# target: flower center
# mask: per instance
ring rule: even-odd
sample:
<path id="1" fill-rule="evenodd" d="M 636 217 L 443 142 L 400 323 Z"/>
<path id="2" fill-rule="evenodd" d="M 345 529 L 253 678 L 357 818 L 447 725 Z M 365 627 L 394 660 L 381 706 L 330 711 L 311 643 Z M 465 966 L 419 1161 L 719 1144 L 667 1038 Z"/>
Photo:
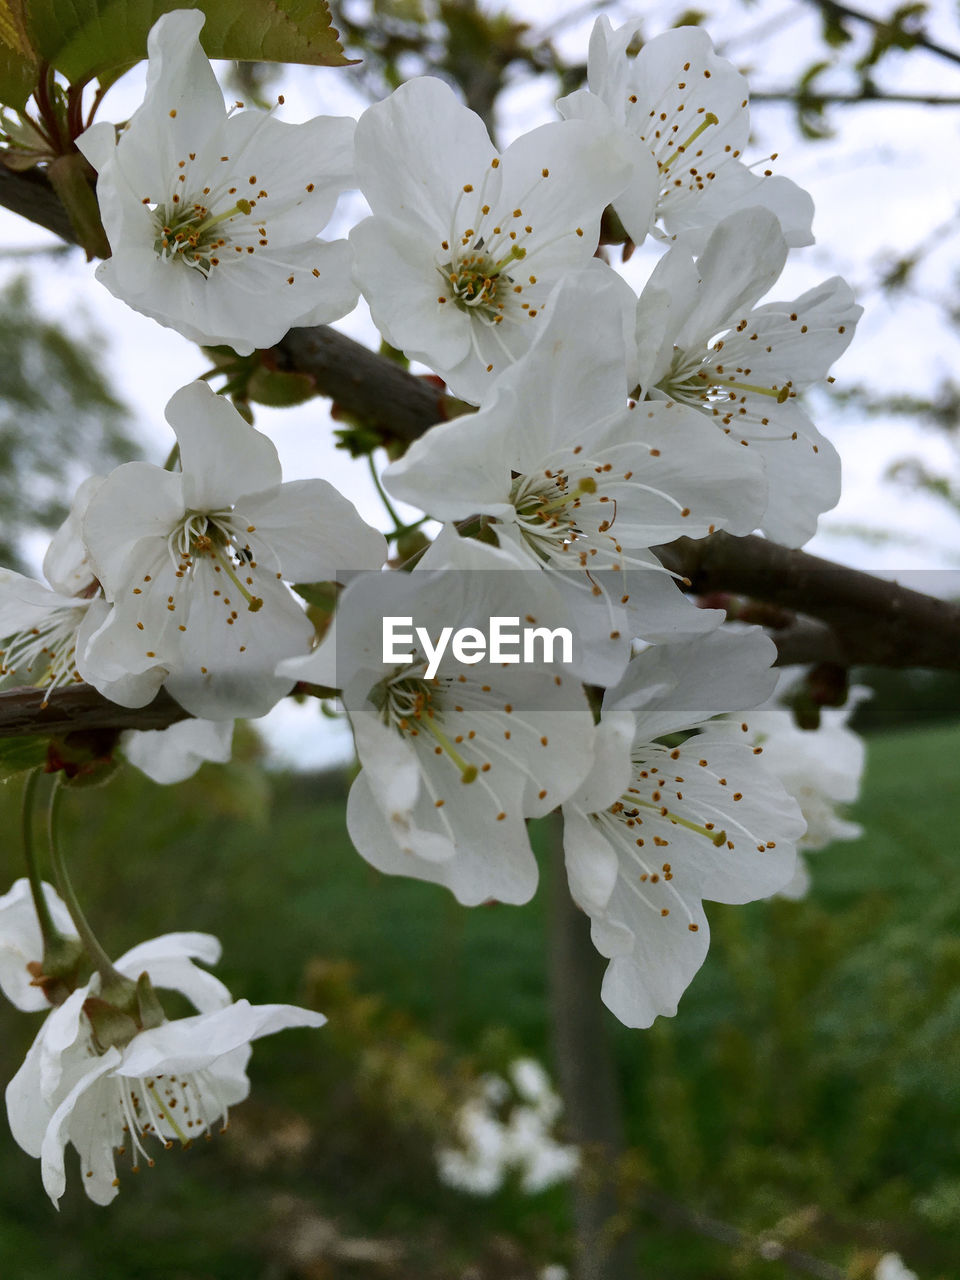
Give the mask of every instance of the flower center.
<path id="1" fill-rule="evenodd" d="M 137 1156 L 142 1156 L 151 1168 L 155 1162 L 142 1145 L 142 1138 L 156 1136 L 168 1150 L 176 1139 L 186 1148 L 203 1133 L 208 1132 L 215 1121 L 221 1120 L 221 1132 L 227 1125 L 228 1111 L 212 1071 L 202 1070 L 180 1075 L 159 1074 L 148 1078 L 115 1077 L 119 1095 L 117 1100 L 121 1118 L 121 1126 L 131 1145 L 132 1171 L 138 1172 Z"/>
<path id="2" fill-rule="evenodd" d="M 514 286 L 514 277 L 506 273 L 506 267 L 526 257 L 526 251 L 522 246 L 513 245 L 508 253 L 497 262 L 491 254 L 483 252 L 482 236 L 466 254 L 454 256 L 448 263 L 438 267 L 438 271 L 450 291 L 453 303 L 462 311 L 475 314 L 490 323 L 501 323 L 509 298 L 509 292 Z"/>
<path id="3" fill-rule="evenodd" d="M 717 413 L 734 410 L 744 402 L 746 393 L 767 397 L 779 404 L 784 403 L 794 394 L 790 380 L 781 385 L 764 386 L 750 381 L 751 369 L 747 366 L 738 366 L 732 369 L 729 365 L 705 362 L 702 352 L 689 352 L 676 347 L 670 369 L 658 385 L 661 390 L 671 398 L 700 409 L 708 407 Z M 719 351 L 723 345 L 722 340 L 714 344 L 714 351 Z"/>
<path id="4" fill-rule="evenodd" d="M 462 782 L 471 784 L 478 776 L 477 766 L 467 762 L 444 730 L 442 720 L 442 692 L 448 681 L 426 681 L 419 674 L 421 663 L 398 670 L 375 686 L 367 697 L 379 711 L 384 724 L 396 728 L 400 734 L 416 738 L 425 733 L 434 740 L 436 752 L 447 756 L 460 772 Z"/>
<path id="5" fill-rule="evenodd" d="M 234 219 L 250 216 L 253 203 L 241 198 L 230 208 L 215 216 L 203 202 L 183 202 L 176 196 L 177 203 L 156 206 L 153 212 L 156 229 L 154 250 L 164 261 L 179 261 L 207 276 L 213 267 L 219 265 L 221 251 L 229 246 L 230 241 L 223 233 Z"/>
<path id="6" fill-rule="evenodd" d="M 213 512 L 187 512 L 183 520 L 168 536 L 168 550 L 180 577 L 189 572 L 198 557 L 206 557 L 212 560 L 217 571 L 225 574 L 235 589 L 246 602 L 249 612 L 257 612 L 263 607 L 263 599 L 249 590 L 253 580 L 248 575 L 243 582 L 238 573 L 257 567 L 249 542 L 242 543 L 232 523 L 232 510 L 224 509 Z"/>
<path id="7" fill-rule="evenodd" d="M 577 518 L 586 500 L 596 496 L 598 487 L 593 475 L 583 475 L 574 481 L 566 470 L 548 470 L 541 475 L 519 475 L 514 479 L 510 494 L 517 524 L 524 539 L 534 552 L 545 559 L 557 551 L 564 551 L 573 542 L 585 536 L 583 525 Z"/>
<path id="8" fill-rule="evenodd" d="M 8 637 L 5 648 L 0 649 L 0 677 L 16 671 L 29 676 L 34 684 L 47 686 L 49 691 L 68 684 L 82 682 L 82 678 L 76 668 L 76 637 L 89 603 L 88 599 L 78 599 L 77 605 L 52 608 L 44 619 L 28 630 L 15 633 Z"/>

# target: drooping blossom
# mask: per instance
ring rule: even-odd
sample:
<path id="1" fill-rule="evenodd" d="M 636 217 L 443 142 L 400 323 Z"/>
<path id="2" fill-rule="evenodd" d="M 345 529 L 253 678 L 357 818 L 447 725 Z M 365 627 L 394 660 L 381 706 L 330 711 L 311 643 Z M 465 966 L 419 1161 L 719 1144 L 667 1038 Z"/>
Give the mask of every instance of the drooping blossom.
<path id="1" fill-rule="evenodd" d="M 231 345 L 241 356 L 277 343 L 292 326 L 326 323 L 351 311 L 356 301 L 348 242 L 317 239 L 330 218 L 340 193 L 352 185 L 353 119 L 321 116 L 302 124 L 287 124 L 260 110 L 228 111 L 212 69 L 198 41 L 205 14 L 192 8 L 161 15 L 149 34 L 146 96 L 118 137 L 114 124 L 99 122 L 79 137 L 78 146 L 99 174 L 96 194 L 113 255 L 98 268 L 97 277 L 120 300 L 199 343 Z"/>
<path id="2" fill-rule="evenodd" d="M 357 178 L 374 214 L 351 231 L 358 280 L 378 328 L 390 343 L 426 363 L 444 377 L 456 395 L 478 403 L 500 372 L 526 349 L 540 326 L 549 293 L 562 276 L 590 264 L 598 242 L 600 216 L 605 206 L 623 188 L 628 172 L 625 143 L 615 132 L 582 122 L 555 122 L 530 131 L 498 154 L 481 119 L 461 104 L 451 89 L 438 79 L 426 77 L 410 80 L 363 114 L 356 131 Z M 605 275 L 610 270 L 597 260 L 591 268 Z"/>
<path id="3" fill-rule="evenodd" d="M 358 851 L 379 870 L 445 884 L 463 904 L 474 905 L 490 898 L 513 903 L 528 901 L 537 884 L 537 868 L 524 819 L 547 813 L 578 786 L 590 766 L 594 722 L 586 698 L 568 663 L 548 660 L 539 646 L 531 663 L 502 664 L 485 656 L 460 661 L 451 645 L 430 678 L 425 647 L 411 629 L 420 625 L 436 643 L 442 630 L 472 627 L 486 636 L 492 617 L 504 617 L 550 629 L 570 619 L 539 570 L 527 571 L 515 555 L 459 536 L 447 526 L 413 572 L 361 576 L 344 591 L 331 629 L 313 655 L 281 664 L 285 674 L 341 689 L 362 768 L 349 793 L 347 828 Z M 411 618 L 410 646 L 392 651 L 411 655 L 399 661 L 385 656 L 382 638 L 384 617 Z"/>
<path id="4" fill-rule="evenodd" d="M 749 722 L 741 722 L 742 741 L 732 741 L 725 729 L 714 730 L 709 721 L 717 713 L 756 705 L 771 693 L 776 677 L 768 670 L 776 649 L 762 633 L 730 634 L 722 630 L 683 643 L 649 648 L 633 660 L 620 686 L 607 691 L 597 732 L 593 769 L 580 791 L 563 806 L 566 865 L 573 897 L 590 918 L 594 946 L 610 960 L 601 989 L 604 1002 L 627 1026 L 646 1027 L 659 1015 L 674 1015 L 678 1000 L 705 959 L 710 933 L 701 901 L 741 903 L 768 896 L 789 883 L 796 866 L 795 844 L 805 830 L 800 810 L 772 771 L 764 768 L 760 748 L 749 744 Z M 664 745 L 659 738 L 698 730 L 675 746 Z"/>
<path id="5" fill-rule="evenodd" d="M 132 1171 L 153 1163 L 152 1138 L 168 1148 L 177 1140 L 184 1146 L 227 1120 L 228 1109 L 244 1099 L 250 1090 L 246 1070 L 252 1040 L 288 1027 L 324 1025 L 322 1014 L 288 1005 L 251 1006 L 245 999 L 234 1003 L 221 981 L 193 962 L 215 963 L 221 953 L 218 941 L 206 934 L 182 933 L 162 936 L 131 949 L 114 964 L 119 974 L 142 986 L 146 974 L 153 988 L 177 990 L 200 1011 L 198 1015 L 168 1021 L 161 1016 L 140 1019 L 128 1013 L 103 1020 L 98 976 L 77 990 L 47 1016 L 24 1061 L 6 1090 L 8 1119 L 15 1140 L 29 1154 L 40 1159 L 44 1189 L 56 1205 L 65 1190 L 65 1147 L 73 1144 L 79 1155 L 85 1193 L 97 1204 L 108 1204 L 118 1191 L 117 1157 L 127 1157 Z M 97 1026 L 110 1026 L 113 1042 L 106 1046 L 98 1039 Z"/>
<path id="6" fill-rule="evenodd" d="M 790 546 L 799 546 L 815 533 L 818 515 L 836 504 L 840 491 L 840 463 L 834 447 L 819 432 L 798 401 L 799 394 L 826 378 L 830 367 L 849 345 L 862 310 L 845 281 L 835 276 L 792 300 L 755 305 L 780 275 L 788 250 L 775 217 L 759 208 L 737 213 L 720 223 L 695 261 L 680 244 L 669 251 L 656 266 L 637 304 L 637 356 L 630 380 L 641 393 L 700 409 L 732 440 L 744 443 L 763 458 L 769 501 L 759 526 L 773 539 Z"/>
<path id="7" fill-rule="evenodd" d="M 717 55 L 706 32 L 697 27 L 682 27 L 665 32 L 640 46 L 637 19 L 614 30 L 604 14 L 596 20 L 589 46 L 588 86 L 560 100 L 557 107 L 567 119 L 580 119 L 626 132 L 631 139 L 632 174 L 629 186 L 613 200 L 614 208 L 631 239 L 638 245 L 650 234 L 680 235 L 695 249 L 721 219 L 738 210 L 761 205 L 775 214 L 789 246 L 812 244 L 811 223 L 814 208 L 810 196 L 790 180 L 769 172 L 756 173 L 742 159 L 750 134 L 747 82 L 731 63 Z"/>
<path id="8" fill-rule="evenodd" d="M 50 1003 L 41 984 L 36 981 L 44 956 L 44 942 L 28 880 L 20 877 L 7 893 L 0 898 L 0 990 L 15 1007 L 26 1012 L 49 1010 Z M 64 937 L 74 939 L 78 936 L 68 909 L 52 885 L 43 882 L 42 889 L 53 925 Z"/>
<path id="9" fill-rule="evenodd" d="M 306 582 L 335 579 L 344 569 L 379 567 L 385 558 L 386 542 L 329 483 L 319 479 L 281 483 L 280 461 L 272 441 L 245 422 L 228 401 L 198 381 L 179 390 L 165 410 L 179 442 L 181 470 L 173 473 L 146 463 L 125 463 L 105 479 L 88 506 L 83 526 L 88 553 L 113 608 L 86 647 L 84 675 L 96 687 L 121 675 L 150 674 L 154 687 L 145 698 L 115 699 L 129 706 L 144 705 L 162 682 L 183 707 L 199 717 L 218 720 L 264 715 L 294 682 L 274 674 L 279 659 L 309 651 L 314 628 L 283 580 Z"/>

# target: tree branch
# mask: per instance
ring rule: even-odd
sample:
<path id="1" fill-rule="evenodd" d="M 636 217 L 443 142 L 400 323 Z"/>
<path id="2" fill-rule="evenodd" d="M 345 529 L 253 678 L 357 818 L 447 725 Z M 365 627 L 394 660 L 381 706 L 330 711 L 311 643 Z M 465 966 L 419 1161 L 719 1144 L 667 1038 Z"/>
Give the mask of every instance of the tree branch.
<path id="1" fill-rule="evenodd" d="M 833 0 L 808 0 L 817 8 L 828 16 L 845 18 L 865 24 L 877 31 L 889 26 L 889 21 L 869 14 Z M 934 54 L 947 60 L 960 65 L 960 52 L 940 45 L 928 39 L 921 30 L 916 32 L 906 32 L 910 39 L 913 47 L 921 47 Z"/>
<path id="2" fill-rule="evenodd" d="M 836 105 L 867 105 L 897 104 L 936 106 L 960 106 L 960 95 L 945 95 L 891 92 L 875 90 L 871 92 L 817 92 L 810 90 L 798 91 L 789 89 L 750 91 L 750 104 L 769 102 L 788 102 L 814 108 Z"/>
<path id="3" fill-rule="evenodd" d="M 18 688 L 0 692 L 0 737 L 35 735 L 61 736 L 72 732 L 105 729 L 162 729 L 191 716 L 162 688 L 150 704 L 141 708 L 125 708 L 111 702 L 91 686 L 80 684 L 50 691 L 32 688 Z"/>
<path id="4" fill-rule="evenodd" d="M 783 1244 L 773 1239 L 754 1236 L 733 1225 L 707 1216 L 651 1188 L 641 1187 L 635 1192 L 640 1206 L 668 1223 L 738 1249 L 742 1249 L 765 1261 L 779 1263 L 798 1274 L 814 1277 L 818 1280 L 845 1280 L 849 1273 L 817 1257 Z"/>
<path id="5" fill-rule="evenodd" d="M 700 541 L 684 539 L 658 550 L 667 566 L 687 579 L 692 593 L 731 592 L 808 616 L 773 635 L 781 646 L 781 662 L 820 661 L 900 667 L 917 666 L 960 670 L 960 606 L 915 592 L 892 583 L 752 536 L 736 538 L 721 533 Z M 419 378 L 332 329 L 322 327 L 293 329 L 275 350 L 280 365 L 312 375 L 319 392 L 333 398 L 339 409 L 381 432 L 385 440 L 413 441 L 436 423 L 463 411 L 461 403 L 448 397 L 429 380 Z M 116 706 L 87 686 L 75 686 L 44 696 L 43 691 L 17 690 L 0 693 L 0 736 L 62 733 L 91 728 L 162 728 L 187 716 L 164 692 L 147 708 L 132 710 Z M 72 242 L 70 223 L 49 183 L 40 172 L 14 173 L 0 167 L 0 203 Z"/>
<path id="6" fill-rule="evenodd" d="M 30 221 L 50 231 L 68 243 L 75 244 L 76 240 L 66 211 L 56 195 L 44 173 L 36 169 L 23 172 L 15 172 L 8 169 L 0 162 L 0 204 Z"/>
<path id="7" fill-rule="evenodd" d="M 755 536 L 739 537 L 719 532 L 704 540 L 682 539 L 656 550 L 666 565 L 687 578 L 693 593 L 730 592 L 810 616 L 827 625 L 838 648 L 833 659 L 844 664 L 960 669 L 960 605 L 908 589 L 894 582 L 793 550 Z M 808 648 L 814 633 L 807 626 L 803 633 Z"/>

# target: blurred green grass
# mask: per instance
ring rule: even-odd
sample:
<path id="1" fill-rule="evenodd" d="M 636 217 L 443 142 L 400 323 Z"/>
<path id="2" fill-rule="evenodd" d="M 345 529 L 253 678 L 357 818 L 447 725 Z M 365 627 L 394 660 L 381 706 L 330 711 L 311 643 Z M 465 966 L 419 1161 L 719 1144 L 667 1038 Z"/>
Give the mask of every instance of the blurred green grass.
<path id="1" fill-rule="evenodd" d="M 158 789 L 128 770 L 106 789 L 73 793 L 64 802 L 64 842 L 80 895 L 103 942 L 115 954 L 156 933 L 190 928 L 214 932 L 225 944 L 220 974 L 235 993 L 256 1001 L 316 1001 L 332 1019 L 323 1032 L 287 1032 L 256 1046 L 251 1101 L 236 1110 L 231 1133 L 186 1153 L 160 1151 L 156 1167 L 134 1179 L 121 1169 L 121 1196 L 108 1211 L 88 1204 L 74 1179 L 57 1216 L 42 1193 L 38 1166 L 5 1137 L 0 1143 L 0 1276 L 14 1280 L 222 1280 L 282 1280 L 289 1276 L 457 1276 L 473 1261 L 480 1276 L 519 1280 L 569 1256 L 569 1220 L 563 1188 L 530 1200 L 508 1189 L 490 1201 L 476 1201 L 437 1186 L 432 1169 L 431 1108 L 440 1109 L 459 1075 L 526 1051 L 549 1062 L 545 892 L 524 908 L 493 906 L 466 911 L 436 887 L 377 875 L 351 849 L 343 827 L 340 779 L 274 776 L 270 796 L 252 764 L 209 769 L 176 789 Z M 924 1280 L 955 1277 L 960 1218 L 957 1063 L 960 1058 L 960 725 L 871 736 L 867 782 L 855 815 L 867 831 L 861 840 L 812 855 L 814 888 L 809 900 L 711 909 L 712 952 L 673 1020 L 659 1020 L 650 1032 L 629 1032 L 608 1019 L 624 1085 L 634 1165 L 644 1180 L 686 1204 L 755 1232 L 786 1228 L 797 1245 L 863 1272 L 877 1253 L 898 1248 Z M 763 1279 L 780 1271 L 641 1215 L 639 1273 L 657 1280 Z M 391 1268 L 294 1262 L 291 1216 L 334 1220 L 346 1235 L 402 1238 L 402 1261 Z M 6 1080 L 14 1073 L 39 1020 L 0 1010 L 0 1068 Z M 0 792 L 6 883 L 22 873 L 15 834 L 19 787 Z M 302 1135 L 283 1149 L 275 1134 Z M 495 1252 L 514 1240 L 515 1260 Z"/>

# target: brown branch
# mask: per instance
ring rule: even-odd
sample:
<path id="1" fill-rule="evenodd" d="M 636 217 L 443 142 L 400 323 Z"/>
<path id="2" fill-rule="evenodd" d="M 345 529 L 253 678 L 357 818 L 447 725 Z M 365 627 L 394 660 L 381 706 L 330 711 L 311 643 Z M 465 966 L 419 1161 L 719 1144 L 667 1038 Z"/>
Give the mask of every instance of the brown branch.
<path id="1" fill-rule="evenodd" d="M 15 172 L 8 169 L 0 161 L 0 204 L 30 221 L 48 230 L 71 244 L 76 242 L 68 214 L 54 192 L 45 174 L 36 169 L 25 172 Z"/>
<path id="2" fill-rule="evenodd" d="M 750 104 L 769 102 L 781 103 L 788 102 L 804 107 L 817 108 L 835 105 L 867 105 L 900 104 L 934 106 L 960 106 L 960 95 L 944 95 L 891 92 L 878 90 L 855 92 L 818 92 L 783 89 L 773 90 L 750 91 Z"/>
<path id="3" fill-rule="evenodd" d="M 162 729 L 191 716 L 162 688 L 150 704 L 141 708 L 125 708 L 111 702 L 90 685 L 78 684 L 51 691 L 32 688 L 17 688 L 0 692 L 0 738 L 29 735 L 60 736 L 72 732 L 102 729 Z"/>
<path id="4" fill-rule="evenodd" d="M 960 607 L 756 537 L 735 538 L 718 533 L 699 543 L 685 539 L 660 550 L 666 563 L 690 580 L 690 589 L 699 595 L 722 590 L 779 606 L 809 618 L 774 635 L 781 645 L 781 661 L 832 661 L 850 664 L 960 669 Z M 323 327 L 293 329 L 276 349 L 279 364 L 313 375 L 318 391 L 333 398 L 339 408 L 381 432 L 386 440 L 410 441 L 464 408 L 428 380 L 417 377 L 334 330 Z M 183 710 L 163 693 L 147 708 L 132 710 L 118 707 L 83 685 L 52 693 L 44 709 L 42 691 L 0 692 L 0 736 L 36 733 L 61 733 L 83 728 L 161 728 L 185 717 Z M 72 242 L 72 234 L 66 214 L 45 177 L 38 172 L 14 173 L 0 168 L 0 202 Z"/>
<path id="5" fill-rule="evenodd" d="M 699 595 L 725 590 L 818 619 L 829 628 L 839 649 L 839 661 L 847 665 L 862 664 L 895 667 L 923 667 L 960 670 L 960 605 L 908 589 L 892 582 L 809 555 L 754 536 L 739 538 L 720 532 L 702 540 L 681 539 L 659 550 L 665 563 L 689 579 L 691 590 Z M 806 631 L 808 645 L 813 633 Z"/>

